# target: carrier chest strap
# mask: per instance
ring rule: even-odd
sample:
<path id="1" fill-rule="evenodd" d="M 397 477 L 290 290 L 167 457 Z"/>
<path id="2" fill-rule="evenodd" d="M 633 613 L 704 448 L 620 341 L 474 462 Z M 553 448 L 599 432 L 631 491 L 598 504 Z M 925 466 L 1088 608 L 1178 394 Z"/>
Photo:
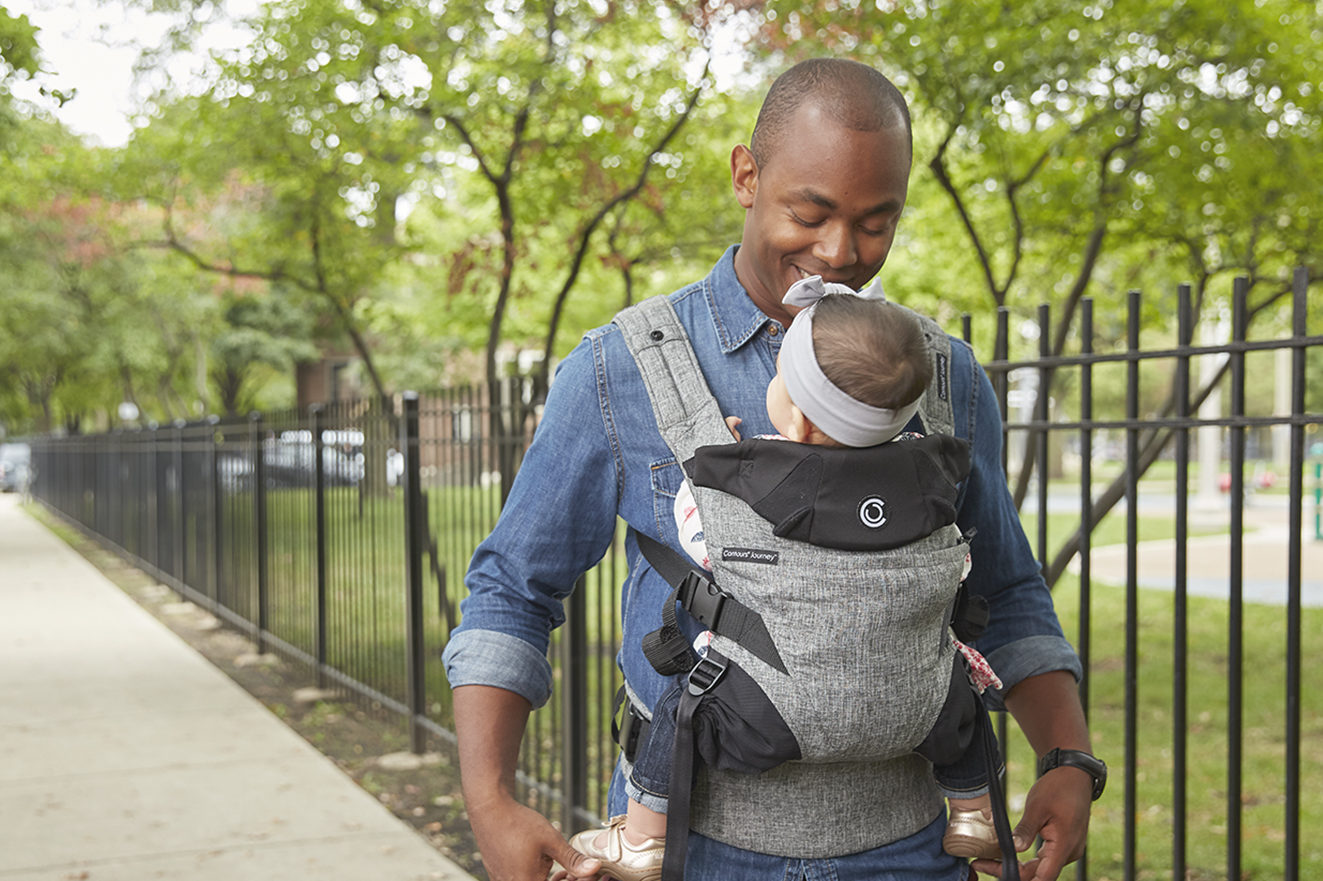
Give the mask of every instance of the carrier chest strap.
<path id="1" fill-rule="evenodd" d="M 644 655 L 660 674 L 671 675 L 687 671 L 693 665 L 693 653 L 676 617 L 675 606 L 677 601 L 697 620 L 710 630 L 735 642 L 779 672 L 788 672 L 762 617 L 726 592 L 670 548 L 641 533 L 635 533 L 638 545 L 646 560 L 674 589 L 662 608 L 663 627 L 643 637 Z"/>

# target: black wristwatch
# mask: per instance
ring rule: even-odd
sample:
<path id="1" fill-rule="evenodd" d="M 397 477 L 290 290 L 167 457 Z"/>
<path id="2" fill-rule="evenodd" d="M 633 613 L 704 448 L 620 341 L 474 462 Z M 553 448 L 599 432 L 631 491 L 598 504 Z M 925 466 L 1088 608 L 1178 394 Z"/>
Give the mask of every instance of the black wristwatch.
<path id="1" fill-rule="evenodd" d="M 1040 777 L 1049 771 L 1061 766 L 1069 766 L 1078 768 L 1090 775 L 1093 781 L 1092 799 L 1096 801 L 1103 793 L 1107 778 L 1107 767 L 1105 762 L 1089 753 L 1079 750 L 1054 748 L 1040 759 L 1038 765 L 1038 773 Z"/>

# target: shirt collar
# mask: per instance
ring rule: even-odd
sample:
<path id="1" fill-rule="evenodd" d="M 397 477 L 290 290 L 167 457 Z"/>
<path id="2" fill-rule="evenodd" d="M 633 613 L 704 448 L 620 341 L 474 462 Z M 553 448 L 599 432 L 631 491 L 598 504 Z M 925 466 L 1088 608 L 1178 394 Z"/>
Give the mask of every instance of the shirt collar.
<path id="1" fill-rule="evenodd" d="M 770 322 L 780 327 L 779 323 L 765 315 L 753 302 L 737 278 L 734 266 L 734 258 L 739 246 L 734 244 L 725 252 L 705 281 L 704 289 L 714 324 L 715 333 L 724 354 L 730 354 L 742 347 Z"/>

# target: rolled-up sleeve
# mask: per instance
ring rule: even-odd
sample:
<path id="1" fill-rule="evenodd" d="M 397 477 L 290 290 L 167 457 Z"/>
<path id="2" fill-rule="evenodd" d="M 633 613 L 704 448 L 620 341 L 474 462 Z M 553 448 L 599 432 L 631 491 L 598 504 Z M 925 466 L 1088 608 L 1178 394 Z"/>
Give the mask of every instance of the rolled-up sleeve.
<path id="1" fill-rule="evenodd" d="M 444 650 L 443 659 L 451 688 L 475 684 L 495 686 L 520 694 L 536 708 L 550 699 L 552 689 L 551 669 L 546 657 L 522 639 L 494 630 L 469 629 L 455 632 Z"/>
<path id="2" fill-rule="evenodd" d="M 551 694 L 551 672 L 546 656 L 551 631 L 564 621 L 563 599 L 571 593 L 578 578 L 604 556 L 615 532 L 619 470 L 608 412 L 599 389 L 595 340 L 590 336 L 563 362 L 550 391 L 542 420 L 521 464 L 495 528 L 476 550 L 465 578 L 469 593 L 460 605 L 461 621 L 444 650 L 443 660 L 451 687 L 480 684 L 502 687 L 524 696 L 534 707 L 544 704 Z"/>
<path id="3" fill-rule="evenodd" d="M 988 628 L 976 643 L 1008 690 L 1027 677 L 1066 669 L 1079 681 L 1083 672 L 1076 652 L 1063 635 L 1048 588 L 1025 535 L 1002 470 L 1001 457 L 1002 441 L 1001 418 L 990 381 L 967 348 L 961 345 L 968 364 L 969 439 L 972 447 L 972 469 L 962 493 L 958 522 L 963 531 L 975 530 L 971 545 L 972 569 L 966 585 L 972 593 L 986 597 L 991 611 Z M 999 696 L 989 690 L 989 702 L 995 707 L 1000 705 Z"/>

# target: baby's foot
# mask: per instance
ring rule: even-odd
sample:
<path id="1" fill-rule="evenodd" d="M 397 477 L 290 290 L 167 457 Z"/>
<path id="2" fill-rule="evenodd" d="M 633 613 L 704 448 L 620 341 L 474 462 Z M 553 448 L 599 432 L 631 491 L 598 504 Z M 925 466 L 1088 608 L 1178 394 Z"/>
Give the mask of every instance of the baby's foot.
<path id="1" fill-rule="evenodd" d="M 948 823 L 943 839 L 943 850 L 954 856 L 970 859 L 1001 859 L 1001 853 L 990 809 L 959 810 L 953 807 L 950 811 Z"/>
<path id="2" fill-rule="evenodd" d="M 586 830 L 577 834 L 570 839 L 570 845 L 580 853 L 600 859 L 602 863 L 601 875 L 623 881 L 660 881 L 664 852 L 664 838 L 644 838 L 640 843 L 632 843 L 626 832 L 625 824 L 626 816 L 622 814 L 612 818 L 603 830 Z"/>

